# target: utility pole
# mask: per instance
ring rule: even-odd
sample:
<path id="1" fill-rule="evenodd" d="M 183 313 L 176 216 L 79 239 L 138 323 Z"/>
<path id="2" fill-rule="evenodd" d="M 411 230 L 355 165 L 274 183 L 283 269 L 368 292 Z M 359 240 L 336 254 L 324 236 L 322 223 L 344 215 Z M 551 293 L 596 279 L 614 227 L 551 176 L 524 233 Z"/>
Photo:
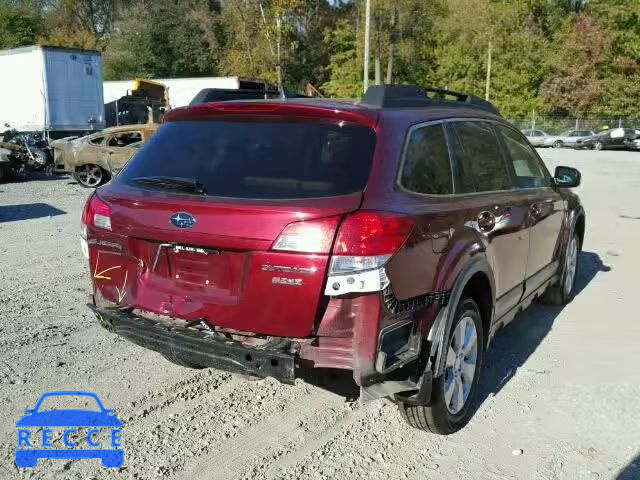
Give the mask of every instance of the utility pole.
<path id="1" fill-rule="evenodd" d="M 490 85 L 491 73 L 492 51 L 492 44 L 489 40 L 488 47 L 487 70 L 486 77 L 485 98 L 488 102 L 490 98 Z"/>
<path id="2" fill-rule="evenodd" d="M 369 83 L 369 62 L 370 40 L 370 30 L 371 0 L 365 0 L 366 4 L 365 15 L 365 27 L 364 50 L 364 63 L 363 80 L 363 84 L 364 92 L 366 93 Z"/>
<path id="3" fill-rule="evenodd" d="M 278 90 L 281 94 L 283 91 L 282 77 L 281 64 L 281 18 L 279 12 L 276 18 L 277 30 L 277 39 L 276 50 L 277 64 L 276 68 L 277 72 Z"/>

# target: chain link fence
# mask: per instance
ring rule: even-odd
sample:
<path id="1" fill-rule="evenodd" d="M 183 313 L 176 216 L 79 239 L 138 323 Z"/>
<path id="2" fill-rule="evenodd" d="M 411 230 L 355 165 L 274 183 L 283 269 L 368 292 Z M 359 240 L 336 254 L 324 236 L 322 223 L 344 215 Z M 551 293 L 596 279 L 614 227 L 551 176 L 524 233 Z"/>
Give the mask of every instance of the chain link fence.
<path id="1" fill-rule="evenodd" d="M 597 132 L 608 129 L 619 128 L 631 128 L 640 130 L 640 119 L 620 118 L 605 119 L 585 118 L 551 117 L 532 117 L 526 118 L 514 118 L 508 120 L 518 128 L 522 130 L 541 130 L 550 135 L 558 135 L 571 130 L 588 130 Z"/>

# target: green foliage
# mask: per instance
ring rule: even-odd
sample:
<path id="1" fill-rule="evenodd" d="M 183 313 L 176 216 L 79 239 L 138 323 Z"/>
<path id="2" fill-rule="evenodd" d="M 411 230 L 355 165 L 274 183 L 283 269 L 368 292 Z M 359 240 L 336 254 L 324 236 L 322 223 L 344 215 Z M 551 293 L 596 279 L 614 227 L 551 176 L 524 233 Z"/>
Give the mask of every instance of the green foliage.
<path id="1" fill-rule="evenodd" d="M 437 86 L 484 96 L 489 41 L 492 46 L 490 98 L 508 117 L 551 114 L 574 116 L 640 116 L 640 0 L 372 0 L 370 82 L 410 83 Z M 279 69 L 284 85 L 300 91 L 310 82 L 328 96 L 359 98 L 362 93 L 363 77 L 364 0 L 106 0 L 0 0 L 0 49 L 39 43 L 98 49 L 104 53 L 105 77 L 110 79 L 228 75 L 261 78 L 276 86 Z"/>
<path id="2" fill-rule="evenodd" d="M 36 6 L 35 2 L 25 1 L 24 2 L 7 0 L 0 0 L 0 48 L 12 48 L 35 44 L 40 37 L 45 33 L 45 23 L 43 14 Z"/>
<path id="3" fill-rule="evenodd" d="M 340 98 L 356 98 L 360 96 L 363 88 L 362 71 L 358 53 L 358 43 L 355 28 L 352 23 L 346 20 L 342 20 L 337 24 L 335 29 L 327 30 L 324 41 L 325 47 L 330 53 L 330 60 L 327 69 L 330 80 L 321 86 L 328 95 Z"/>

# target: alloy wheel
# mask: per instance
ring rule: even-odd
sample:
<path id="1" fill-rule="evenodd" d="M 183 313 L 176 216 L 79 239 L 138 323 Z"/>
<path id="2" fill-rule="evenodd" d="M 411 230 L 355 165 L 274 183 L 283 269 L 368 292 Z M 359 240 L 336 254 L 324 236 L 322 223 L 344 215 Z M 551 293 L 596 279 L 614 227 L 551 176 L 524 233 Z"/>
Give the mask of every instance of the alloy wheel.
<path id="1" fill-rule="evenodd" d="M 565 273 L 564 284 L 565 294 L 569 296 L 573 288 L 577 266 L 578 249 L 577 244 L 577 240 L 574 235 L 571 239 L 567 255 L 565 266 Z"/>
<path id="2" fill-rule="evenodd" d="M 444 393 L 445 403 L 449 412 L 455 415 L 463 409 L 468 399 L 476 372 L 476 366 L 478 351 L 476 325 L 471 317 L 465 315 L 456 326 L 450 341 L 445 364 Z"/>
<path id="3" fill-rule="evenodd" d="M 95 165 L 88 164 L 81 166 L 76 169 L 76 173 L 78 181 L 85 186 L 90 187 L 95 187 L 99 186 L 102 182 L 103 178 L 103 174 L 102 170 L 99 166 Z"/>

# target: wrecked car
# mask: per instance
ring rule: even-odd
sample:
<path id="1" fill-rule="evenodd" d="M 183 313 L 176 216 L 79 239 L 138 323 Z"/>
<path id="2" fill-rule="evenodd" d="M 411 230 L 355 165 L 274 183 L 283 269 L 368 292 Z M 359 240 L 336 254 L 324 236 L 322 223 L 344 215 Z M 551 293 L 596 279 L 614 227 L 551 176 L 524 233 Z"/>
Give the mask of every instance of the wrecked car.
<path id="1" fill-rule="evenodd" d="M 581 174 L 573 168 L 557 166 L 553 177 L 529 142 L 487 101 L 466 94 L 403 85 L 370 87 L 361 103 L 325 100 L 293 99 L 210 103 L 171 110 L 158 132 L 114 180 L 93 192 L 82 214 L 81 245 L 92 272 L 93 294 L 89 305 L 103 328 L 160 354 L 176 364 L 196 368 L 209 367 L 257 377 L 272 377 L 288 384 L 316 369 L 341 369 L 351 375 L 364 401 L 391 396 L 410 426 L 445 435 L 461 428 L 471 418 L 484 354 L 494 334 L 537 298 L 562 306 L 573 298 L 578 255 L 585 232 L 584 208 L 569 189 L 580 185 Z"/>
<path id="2" fill-rule="evenodd" d="M 93 188 L 105 183 L 122 169 L 138 150 L 141 145 L 149 139 L 158 128 L 159 124 L 138 124 L 109 128 L 93 134 L 79 138 L 69 137 L 53 141 L 50 145 L 53 150 L 56 173 L 71 173 L 78 183 L 85 187 Z"/>
<path id="3" fill-rule="evenodd" d="M 576 144 L 576 148 L 581 148 L 599 150 L 612 149 L 629 149 L 633 150 L 638 149 L 633 142 L 640 137 L 640 131 L 630 128 L 612 128 L 614 129 L 604 131 L 586 138 L 582 141 Z"/>

